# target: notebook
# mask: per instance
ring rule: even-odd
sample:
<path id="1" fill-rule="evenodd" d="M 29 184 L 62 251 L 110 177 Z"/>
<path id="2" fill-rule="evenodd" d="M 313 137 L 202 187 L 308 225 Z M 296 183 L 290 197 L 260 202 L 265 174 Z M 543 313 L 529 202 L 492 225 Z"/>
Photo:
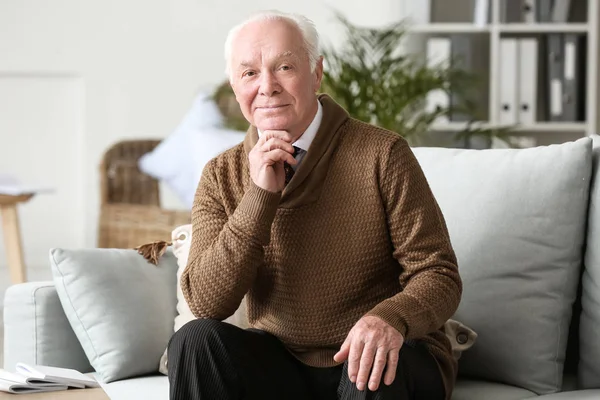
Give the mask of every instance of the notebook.
<path id="1" fill-rule="evenodd" d="M 24 393 L 47 392 L 65 390 L 72 388 L 87 388 L 101 387 L 96 380 L 73 369 L 17 363 L 15 373 L 4 369 L 0 369 L 0 391 L 18 394 Z"/>

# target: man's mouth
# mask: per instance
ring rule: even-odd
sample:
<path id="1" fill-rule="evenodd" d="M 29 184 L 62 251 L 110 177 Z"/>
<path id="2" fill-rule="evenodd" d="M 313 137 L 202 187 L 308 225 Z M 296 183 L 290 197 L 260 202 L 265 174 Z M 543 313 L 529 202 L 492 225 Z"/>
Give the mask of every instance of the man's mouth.
<path id="1" fill-rule="evenodd" d="M 280 105 L 271 105 L 256 107 L 259 109 L 270 110 L 274 110 L 288 106 L 287 104 L 284 104 Z"/>

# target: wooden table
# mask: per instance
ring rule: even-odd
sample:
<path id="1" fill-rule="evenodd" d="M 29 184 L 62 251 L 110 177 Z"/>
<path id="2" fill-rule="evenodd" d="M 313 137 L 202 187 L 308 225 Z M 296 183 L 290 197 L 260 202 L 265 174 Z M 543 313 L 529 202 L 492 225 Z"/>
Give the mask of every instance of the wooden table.
<path id="1" fill-rule="evenodd" d="M 5 243 L 5 249 L 7 256 L 11 280 L 13 284 L 26 282 L 26 271 L 24 261 L 21 237 L 17 208 L 17 204 L 30 200 L 34 194 L 28 194 L 13 196 L 0 194 L 0 214 L 2 221 L 3 232 Z"/>

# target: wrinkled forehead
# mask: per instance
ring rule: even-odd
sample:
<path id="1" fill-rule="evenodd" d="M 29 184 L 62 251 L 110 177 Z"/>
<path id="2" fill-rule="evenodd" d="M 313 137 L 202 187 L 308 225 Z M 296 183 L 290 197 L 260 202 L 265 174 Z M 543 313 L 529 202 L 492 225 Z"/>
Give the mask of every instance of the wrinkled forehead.
<path id="1" fill-rule="evenodd" d="M 299 59 L 297 60 L 307 59 L 307 55 L 302 36 L 298 28 L 286 21 L 276 20 L 272 21 L 259 21 L 248 24 L 240 30 L 234 39 L 232 45 L 232 56 L 233 66 L 235 67 L 242 63 L 246 63 L 250 61 L 259 62 L 265 62 L 282 58 Z"/>

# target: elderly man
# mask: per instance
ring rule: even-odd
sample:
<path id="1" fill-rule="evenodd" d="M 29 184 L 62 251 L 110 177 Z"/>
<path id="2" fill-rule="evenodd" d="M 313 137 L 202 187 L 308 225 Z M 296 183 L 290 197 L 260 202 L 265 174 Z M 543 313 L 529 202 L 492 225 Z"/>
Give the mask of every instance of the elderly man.
<path id="1" fill-rule="evenodd" d="M 318 52 L 318 35 L 312 23 L 302 16 L 271 12 L 258 14 L 232 30 L 226 42 L 226 59 L 230 82 L 250 127 L 243 143 L 210 160 L 203 172 L 192 211 L 193 237 L 188 264 L 181 278 L 182 291 L 197 319 L 182 327 L 170 340 L 168 361 L 171 399 L 448 399 L 452 392 L 457 366 L 442 327 L 459 305 L 462 286 L 444 219 L 417 161 L 405 140 L 396 134 L 354 119 L 327 95 L 317 95 L 323 73 L 323 61 Z M 251 329 L 247 330 L 222 322 L 236 310 L 245 295 Z"/>

